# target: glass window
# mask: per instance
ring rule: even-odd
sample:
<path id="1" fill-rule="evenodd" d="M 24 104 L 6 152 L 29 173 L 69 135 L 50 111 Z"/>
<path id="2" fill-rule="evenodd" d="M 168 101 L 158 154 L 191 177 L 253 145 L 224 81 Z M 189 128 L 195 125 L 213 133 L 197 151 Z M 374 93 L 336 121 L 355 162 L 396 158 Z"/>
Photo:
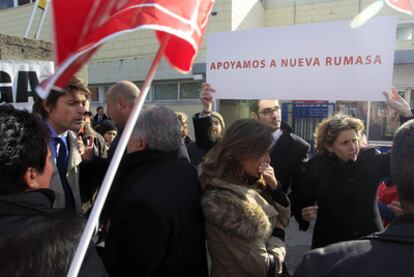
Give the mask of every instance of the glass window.
<path id="1" fill-rule="evenodd" d="M 199 95 L 201 87 L 201 82 L 182 82 L 184 83 L 180 83 L 180 99 L 199 99 Z"/>
<path id="2" fill-rule="evenodd" d="M 366 101 L 337 101 L 336 104 L 336 109 L 335 113 L 339 112 L 361 119 L 364 123 L 366 127 L 368 112 L 368 102 Z"/>
<path id="3" fill-rule="evenodd" d="M 32 3 L 30 2 L 34 2 L 31 0 L 18 0 L 18 5 L 22 5 Z"/>
<path id="4" fill-rule="evenodd" d="M 385 102 L 371 102 L 370 117 L 370 122 L 369 129 L 368 140 L 381 141 L 391 141 L 394 133 L 399 126 L 400 125 L 399 120 L 399 116 L 396 112 L 389 108 Z"/>
<path id="5" fill-rule="evenodd" d="M 178 98 L 178 84 L 176 83 L 161 83 L 159 84 L 155 84 L 153 85 L 154 93 L 154 100 L 177 100 Z"/>
<path id="6" fill-rule="evenodd" d="M 88 87 L 91 92 L 90 99 L 91 102 L 95 102 L 99 101 L 99 88 L 96 86 L 91 86 L 89 87 Z"/>
<path id="7" fill-rule="evenodd" d="M 145 99 L 145 101 L 150 101 L 151 99 L 151 93 L 152 91 L 151 86 L 150 88 Z M 140 89 L 140 92 L 143 85 L 143 82 L 137 82 L 133 83 Z"/>
<path id="8" fill-rule="evenodd" d="M 14 0 L 1 0 L 0 3 L 0 9 L 11 8 L 9 7 L 14 7 Z"/>

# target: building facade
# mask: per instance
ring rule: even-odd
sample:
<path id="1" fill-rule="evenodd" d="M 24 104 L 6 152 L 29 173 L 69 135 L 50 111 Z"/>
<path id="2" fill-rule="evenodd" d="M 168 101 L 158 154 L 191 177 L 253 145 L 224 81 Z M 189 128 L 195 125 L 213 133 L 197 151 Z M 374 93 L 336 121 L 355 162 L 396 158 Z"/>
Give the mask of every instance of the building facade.
<path id="1" fill-rule="evenodd" d="M 166 62 L 161 62 L 146 102 L 168 105 L 175 110 L 184 111 L 190 115 L 200 110 L 199 95 L 200 86 L 204 78 L 206 55 L 206 40 L 211 32 L 231 31 L 289 25 L 353 19 L 360 11 L 376 0 L 216 0 L 215 6 L 211 14 L 205 36 L 194 65 L 193 72 L 186 75 L 177 72 L 170 68 Z M 126 79 L 135 82 L 139 87 L 143 81 L 158 48 L 158 43 L 155 38 L 153 31 L 140 31 L 121 36 L 101 47 L 88 64 L 88 82 L 93 94 L 93 107 L 104 103 L 105 95 L 108 88 L 117 81 Z M 395 11 L 389 7 L 385 6 L 378 16 L 389 15 L 395 15 L 399 17 L 397 32 L 393 84 L 407 100 L 414 104 L 414 48 L 413 44 L 414 18 Z M 398 125 L 396 116 L 386 108 L 382 102 L 342 102 L 334 103 L 335 109 L 350 113 L 363 119 L 370 129 L 368 137 L 370 141 L 386 141 L 392 139 L 392 133 Z M 0 5 L 0 33 L 17 36 L 23 36 L 33 7 L 33 1 L 8 0 L 6 4 Z M 226 118 L 226 123 L 230 123 L 236 119 L 248 115 L 247 106 L 241 101 L 231 101 L 227 100 L 218 102 L 216 107 Z M 39 38 L 45 40 L 51 40 L 50 15 L 47 15 Z M 32 38 L 40 19 L 40 9 L 35 18 L 30 33 Z"/>

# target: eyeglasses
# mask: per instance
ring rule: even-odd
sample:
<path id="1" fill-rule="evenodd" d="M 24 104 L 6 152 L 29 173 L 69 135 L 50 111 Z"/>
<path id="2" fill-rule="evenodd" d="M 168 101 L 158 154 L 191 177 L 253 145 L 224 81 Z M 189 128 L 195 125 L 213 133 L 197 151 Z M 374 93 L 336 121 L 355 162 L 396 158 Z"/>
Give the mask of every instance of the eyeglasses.
<path id="1" fill-rule="evenodd" d="M 276 112 L 278 113 L 280 111 L 280 107 L 276 106 L 273 108 L 268 108 L 264 109 L 261 111 L 259 111 L 259 113 L 264 115 L 267 116 L 271 115 Z"/>

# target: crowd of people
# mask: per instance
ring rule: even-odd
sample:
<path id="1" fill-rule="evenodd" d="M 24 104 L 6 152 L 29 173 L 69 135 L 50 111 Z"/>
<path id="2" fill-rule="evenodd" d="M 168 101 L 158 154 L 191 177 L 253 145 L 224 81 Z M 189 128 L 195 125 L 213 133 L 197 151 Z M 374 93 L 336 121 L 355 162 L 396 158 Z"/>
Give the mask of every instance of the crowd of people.
<path id="1" fill-rule="evenodd" d="M 192 116 L 195 139 L 190 138 L 188 127 L 189 116 L 162 106 L 146 105 L 137 120 L 101 216 L 99 230 L 89 248 L 79 276 L 94 276 L 291 276 L 286 266 L 285 229 L 291 220 L 296 220 L 301 230 L 309 228 L 310 222 L 315 221 L 311 251 L 305 255 L 293 276 L 413 276 L 414 244 L 414 119 L 413 111 L 394 89 L 384 95 L 389 106 L 400 114 L 402 125 L 396 132 L 391 152 L 385 154 L 364 145 L 364 125 L 361 120 L 344 114 L 336 114 L 323 120 L 315 129 L 315 152 L 311 154 L 309 143 L 293 133 L 292 127 L 282 120 L 280 102 L 275 99 L 249 100 L 250 118 L 240 119 L 227 127 L 223 116 L 213 110 L 214 87 L 204 82 L 200 94 L 202 110 Z M 90 91 L 81 79 L 74 76 L 62 91 L 52 90 L 46 99 L 36 102 L 32 113 L 15 109 L 9 105 L 0 105 L 0 253 L 5 253 L 0 260 L 0 276 L 64 276 L 67 271 L 86 219 L 140 90 L 130 81 L 121 81 L 109 88 L 106 98 L 107 115 L 101 105 L 92 115 L 89 102 Z M 393 214 L 385 231 L 378 205 L 377 189 L 381 185 L 395 187 L 394 197 L 384 205 Z"/>

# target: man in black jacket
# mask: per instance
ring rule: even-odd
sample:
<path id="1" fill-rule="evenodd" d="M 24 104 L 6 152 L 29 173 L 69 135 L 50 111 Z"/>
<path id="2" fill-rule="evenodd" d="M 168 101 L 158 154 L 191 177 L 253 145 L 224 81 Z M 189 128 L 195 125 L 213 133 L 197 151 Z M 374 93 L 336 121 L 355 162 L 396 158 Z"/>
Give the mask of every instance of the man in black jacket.
<path id="1" fill-rule="evenodd" d="M 207 268 L 204 229 L 200 205 L 200 190 L 198 182 L 196 169 L 185 159 L 178 157 L 177 153 L 181 142 L 180 125 L 174 112 L 164 107 L 148 106 L 142 110 L 128 144 L 126 156 L 118 174 L 117 180 L 120 190 L 115 196 L 113 209 L 111 211 L 109 228 L 105 242 L 104 263 L 111 276 L 207 276 Z"/>
<path id="2" fill-rule="evenodd" d="M 309 143 L 293 133 L 293 129 L 285 122 L 281 118 L 281 108 L 278 100 L 273 99 L 271 100 L 254 100 L 250 101 L 250 107 L 251 117 L 255 118 L 267 124 L 273 131 L 273 143 L 269 153 L 271 158 L 271 166 L 274 168 L 277 180 L 281 183 L 283 191 L 287 193 L 290 187 L 294 193 L 295 186 L 302 176 L 304 168 L 304 164 L 307 160 L 310 149 Z"/>
<path id="3" fill-rule="evenodd" d="M 414 260 L 414 119 L 402 125 L 398 130 L 394 138 L 391 156 L 391 175 L 396 185 L 402 208 L 403 214 L 392 221 L 386 230 L 382 232 L 373 234 L 361 240 L 351 241 L 334 244 L 324 248 L 315 249 L 307 254 L 298 268 L 294 276 L 383 276 L 414 276 L 414 267 L 412 263 Z"/>

